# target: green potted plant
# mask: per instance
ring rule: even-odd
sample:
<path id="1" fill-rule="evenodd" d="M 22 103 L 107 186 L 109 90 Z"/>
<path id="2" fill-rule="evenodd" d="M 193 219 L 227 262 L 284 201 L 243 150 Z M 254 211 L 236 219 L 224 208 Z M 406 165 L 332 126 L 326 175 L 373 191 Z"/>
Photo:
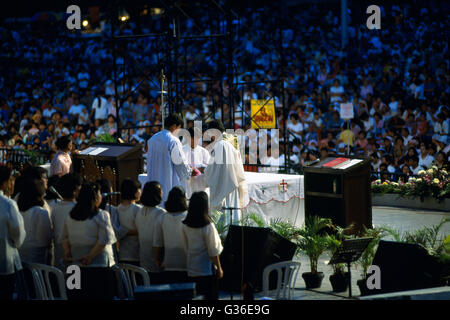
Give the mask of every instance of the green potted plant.
<path id="1" fill-rule="evenodd" d="M 347 290 L 348 286 L 348 279 L 349 273 L 344 271 L 346 266 L 344 263 L 332 264 L 333 270 L 333 274 L 329 278 L 331 284 L 334 292 L 343 292 Z M 351 226 L 345 229 L 336 225 L 335 230 L 335 234 L 331 235 L 329 239 L 329 251 L 332 257 L 335 254 L 342 244 L 342 241 L 350 236 L 345 235 L 345 232 L 354 226 Z"/>
<path id="2" fill-rule="evenodd" d="M 361 279 L 357 281 L 357 284 L 360 289 L 361 295 L 367 295 L 370 291 L 367 287 L 368 269 L 372 264 L 376 251 L 379 241 L 383 236 L 383 231 L 381 228 L 377 228 L 371 229 L 365 228 L 361 236 L 364 237 L 369 237 L 373 238 L 367 247 L 362 254 L 358 262 L 362 268 Z"/>
<path id="3" fill-rule="evenodd" d="M 330 236 L 324 232 L 324 230 L 333 227 L 330 219 L 321 218 L 316 216 L 311 216 L 306 219 L 304 227 L 298 230 L 297 236 L 295 240 L 298 250 L 309 256 L 311 271 L 303 273 L 302 276 L 306 284 L 306 289 L 320 288 L 324 276 L 323 272 L 318 272 L 318 261 L 320 256 L 329 248 Z"/>

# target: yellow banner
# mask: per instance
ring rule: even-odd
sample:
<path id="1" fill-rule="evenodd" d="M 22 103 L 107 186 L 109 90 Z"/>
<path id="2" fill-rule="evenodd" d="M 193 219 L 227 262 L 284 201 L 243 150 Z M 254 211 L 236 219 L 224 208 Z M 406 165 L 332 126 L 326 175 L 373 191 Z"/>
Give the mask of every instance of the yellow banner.
<path id="1" fill-rule="evenodd" d="M 272 129 L 276 128 L 276 120 L 274 100 L 273 99 L 267 100 L 263 99 L 255 100 L 251 99 L 251 114 L 252 118 L 251 127 L 256 128 Z"/>

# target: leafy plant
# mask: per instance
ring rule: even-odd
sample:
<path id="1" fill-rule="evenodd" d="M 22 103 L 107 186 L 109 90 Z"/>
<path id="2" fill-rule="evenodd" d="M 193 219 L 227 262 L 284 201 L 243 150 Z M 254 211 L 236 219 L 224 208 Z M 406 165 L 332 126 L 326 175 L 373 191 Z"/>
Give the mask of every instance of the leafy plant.
<path id="1" fill-rule="evenodd" d="M 333 256 L 338 250 L 341 246 L 343 241 L 346 239 L 351 238 L 351 236 L 346 235 L 347 230 L 351 230 L 353 227 L 353 225 L 348 226 L 350 227 L 344 228 L 338 226 L 334 226 L 335 230 L 335 233 L 329 237 L 329 246 L 328 250 L 330 251 L 331 256 Z M 339 264 L 334 264 L 332 265 L 334 274 L 339 274 L 344 275 L 345 273 L 345 264 L 341 263 L 337 263 Z"/>
<path id="2" fill-rule="evenodd" d="M 286 239 L 291 240 L 295 239 L 299 233 L 299 229 L 289 222 L 283 220 L 279 218 L 275 219 L 271 219 L 269 225 L 269 227 L 273 229 L 274 231 L 275 232 Z"/>
<path id="3" fill-rule="evenodd" d="M 362 274 L 361 274 L 364 279 L 367 278 L 367 273 L 369 268 L 372 264 L 378 245 L 380 239 L 385 235 L 382 229 L 379 228 L 369 229 L 365 227 L 363 233 L 360 235 L 363 237 L 369 237 L 373 238 L 367 247 L 362 254 L 358 261 L 362 268 Z"/>
<path id="4" fill-rule="evenodd" d="M 267 227 L 267 223 L 266 222 L 262 216 L 256 213 L 247 213 L 242 219 L 241 217 L 240 224 L 242 226 L 250 226 L 263 227 Z"/>
<path id="5" fill-rule="evenodd" d="M 229 223 L 226 221 L 226 217 L 224 213 L 220 211 L 215 211 L 211 213 L 211 217 L 215 225 L 222 242 L 222 244 L 224 244 L 229 227 Z"/>
<path id="6" fill-rule="evenodd" d="M 296 243 L 299 250 L 304 253 L 309 257 L 311 269 L 311 273 L 317 273 L 318 260 L 321 255 L 329 248 L 330 242 L 330 236 L 322 231 L 326 228 L 330 228 L 333 226 L 330 219 L 321 218 L 316 216 L 311 216 L 306 219 L 304 227 L 298 230 L 298 234 L 296 238 Z"/>
<path id="7" fill-rule="evenodd" d="M 446 239 L 438 236 L 442 228 L 446 223 L 450 222 L 450 218 L 443 218 L 439 224 L 430 227 L 426 226 L 417 230 L 413 231 L 407 231 L 403 233 L 398 230 L 385 226 L 380 228 L 392 237 L 395 241 L 400 242 L 420 244 L 427 250 L 429 254 L 436 257 L 440 260 L 444 259 L 445 260 L 447 259 L 446 255 L 448 255 L 449 251 L 445 244 Z"/>
<path id="8" fill-rule="evenodd" d="M 96 142 L 99 142 L 112 143 L 116 142 L 116 140 L 112 135 L 108 134 L 103 134 L 96 137 Z"/>

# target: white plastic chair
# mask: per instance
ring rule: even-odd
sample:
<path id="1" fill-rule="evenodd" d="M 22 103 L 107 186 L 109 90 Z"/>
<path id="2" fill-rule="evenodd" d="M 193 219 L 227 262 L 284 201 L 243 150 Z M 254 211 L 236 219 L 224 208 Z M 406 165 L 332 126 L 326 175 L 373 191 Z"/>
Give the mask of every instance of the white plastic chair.
<path id="1" fill-rule="evenodd" d="M 33 278 L 34 285 L 36 290 L 36 298 L 39 300 L 67 300 L 67 296 L 65 284 L 65 280 L 62 271 L 57 268 L 46 265 L 33 263 L 34 264 L 29 264 Z M 49 275 L 53 274 L 56 278 L 60 296 L 56 297 L 53 291 Z"/>
<path id="2" fill-rule="evenodd" d="M 269 276 L 272 271 L 277 271 L 277 276 L 276 299 L 279 300 L 291 300 L 291 293 L 299 272 L 301 266 L 301 262 L 291 261 L 284 261 L 282 262 L 276 263 L 265 267 L 263 271 L 263 294 L 265 297 L 269 297 Z"/>
<path id="3" fill-rule="evenodd" d="M 142 278 L 144 283 L 139 285 L 144 286 L 150 286 L 150 278 L 148 273 L 147 270 L 141 267 L 136 266 L 128 264 L 125 264 L 122 263 L 117 265 L 125 276 L 126 280 L 126 289 L 127 293 L 130 298 L 134 296 L 133 295 L 134 290 L 138 285 L 136 281 L 136 274 L 139 274 Z"/>

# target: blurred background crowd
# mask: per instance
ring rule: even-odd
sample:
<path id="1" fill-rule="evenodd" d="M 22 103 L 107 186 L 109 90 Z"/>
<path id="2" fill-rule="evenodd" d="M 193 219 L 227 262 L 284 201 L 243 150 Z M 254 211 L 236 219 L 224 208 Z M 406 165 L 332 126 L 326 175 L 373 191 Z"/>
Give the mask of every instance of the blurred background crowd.
<path id="1" fill-rule="evenodd" d="M 374 177 L 402 181 L 433 165 L 448 169 L 450 150 L 449 68 L 448 49 L 448 4 L 420 1 L 399 4 L 381 6 L 382 26 L 380 30 L 368 30 L 364 19 L 357 19 L 349 7 L 348 44 L 345 51 L 341 48 L 340 11 L 317 5 L 290 7 L 287 19 L 280 20 L 271 8 L 241 8 L 231 22 L 241 30 L 234 39 L 235 82 L 252 82 L 256 84 L 238 86 L 234 100 L 234 123 L 230 123 L 228 100 L 229 89 L 226 81 L 197 82 L 182 85 L 183 114 L 187 127 L 191 127 L 194 120 L 222 119 L 226 128 L 251 129 L 250 99 L 274 99 L 281 142 L 288 136 L 287 146 L 279 144 L 279 155 L 271 151 L 260 163 L 274 168 L 261 170 L 278 171 L 288 156 L 291 172 L 301 173 L 304 163 L 333 154 L 365 155 L 372 158 Z M 117 115 L 123 128 L 122 139 L 126 142 L 145 145 L 146 141 L 161 128 L 161 101 L 159 93 L 158 70 L 163 63 L 163 43 L 149 39 L 137 39 L 118 46 L 118 94 L 126 98 L 118 112 L 116 108 L 112 49 L 107 37 L 68 37 L 66 27 L 47 28 L 38 16 L 34 23 L 4 20 L 0 25 L 1 45 L 0 58 L 0 154 L 3 162 L 9 162 L 7 149 L 45 152 L 48 161 L 57 150 L 55 143 L 58 136 L 71 135 L 76 149 L 83 150 L 98 138 L 117 134 Z M 212 44 L 206 39 L 201 41 L 185 40 L 180 52 L 180 81 L 205 78 L 223 70 L 215 57 L 216 52 L 224 49 L 225 43 Z M 124 35 L 165 30 L 161 20 L 156 15 L 145 27 L 139 19 L 123 21 L 115 33 Z M 187 19 L 180 28 L 180 36 L 200 33 L 201 26 L 211 25 L 209 13 L 201 5 L 195 19 Z M 339 114 L 340 103 L 353 103 L 355 117 L 350 121 L 343 121 Z M 283 78 L 285 97 L 280 87 L 269 81 Z M 111 26 L 107 22 L 101 26 L 107 35 Z M 204 34 L 213 34 L 215 30 L 205 29 Z"/>

